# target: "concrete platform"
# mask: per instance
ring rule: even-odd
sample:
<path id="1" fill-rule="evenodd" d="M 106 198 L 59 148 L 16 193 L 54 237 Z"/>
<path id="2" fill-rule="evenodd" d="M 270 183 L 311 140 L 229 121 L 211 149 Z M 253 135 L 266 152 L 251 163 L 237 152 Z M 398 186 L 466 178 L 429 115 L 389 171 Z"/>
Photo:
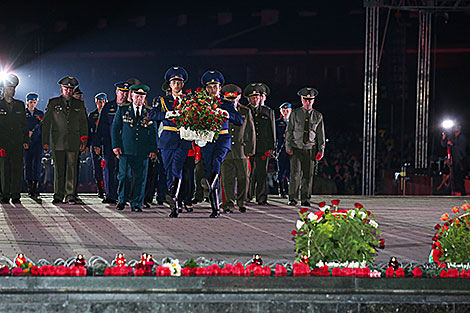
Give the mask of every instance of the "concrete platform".
<path id="1" fill-rule="evenodd" d="M 52 205 L 52 194 L 42 195 L 43 203 L 39 204 L 24 196 L 21 205 L 0 205 L 0 255 L 13 259 L 18 252 L 22 252 L 32 260 L 66 258 L 76 256 L 79 252 L 87 258 L 96 254 L 111 261 L 118 252 L 125 253 L 128 260 L 139 258 L 142 252 L 151 253 L 158 262 L 165 257 L 173 257 L 182 260 L 200 257 L 229 261 L 237 260 L 245 262 L 251 259 L 253 254 L 260 254 L 265 262 L 283 260 L 291 263 L 295 257 L 291 231 L 295 229 L 299 207 L 287 206 L 287 201 L 274 196 L 269 197 L 270 206 L 249 205 L 247 213 L 222 214 L 219 219 L 209 219 L 209 204 L 196 205 L 193 213 L 182 213 L 178 219 L 168 219 L 169 208 L 165 206 L 155 206 L 140 213 L 131 213 L 129 206 L 123 211 L 116 211 L 113 206 L 102 204 L 100 199 L 90 194 L 79 195 L 86 205 Z M 392 254 L 402 262 L 426 262 L 430 251 L 434 225 L 439 222 L 440 216 L 454 206 L 463 204 L 466 197 L 402 197 L 316 196 L 311 199 L 313 203 L 341 199 L 340 207 L 352 209 L 354 202 L 359 202 L 376 215 L 386 241 L 386 249 L 379 252 L 376 262 L 387 262 Z"/>

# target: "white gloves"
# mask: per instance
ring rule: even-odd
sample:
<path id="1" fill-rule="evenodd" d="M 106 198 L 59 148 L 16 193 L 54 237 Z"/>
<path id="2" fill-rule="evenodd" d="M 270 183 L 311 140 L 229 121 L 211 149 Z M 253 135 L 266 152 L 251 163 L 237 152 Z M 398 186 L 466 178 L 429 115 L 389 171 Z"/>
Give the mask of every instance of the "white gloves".
<path id="1" fill-rule="evenodd" d="M 197 146 L 202 147 L 204 147 L 207 143 L 206 141 L 198 140 L 195 141 L 195 142 Z"/>
<path id="2" fill-rule="evenodd" d="M 216 108 L 216 112 L 220 113 L 221 114 L 226 117 L 230 116 L 229 115 L 228 111 L 218 108 Z"/>
<path id="3" fill-rule="evenodd" d="M 168 111 L 167 113 L 166 111 L 165 118 L 167 119 L 177 117 L 181 114 L 178 113 L 178 111 Z"/>

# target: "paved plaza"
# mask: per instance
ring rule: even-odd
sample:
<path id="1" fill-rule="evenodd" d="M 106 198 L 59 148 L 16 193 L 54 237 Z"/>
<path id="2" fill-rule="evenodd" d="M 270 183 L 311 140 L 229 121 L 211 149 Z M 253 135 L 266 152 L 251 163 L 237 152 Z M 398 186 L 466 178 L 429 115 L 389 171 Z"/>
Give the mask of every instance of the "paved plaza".
<path id="1" fill-rule="evenodd" d="M 116 211 L 113 206 L 103 204 L 95 195 L 85 194 L 79 195 L 86 205 L 52 205 L 52 194 L 42 195 L 43 203 L 39 204 L 24 196 L 21 205 L 0 205 L 0 255 L 13 259 L 17 253 L 21 252 L 34 261 L 45 259 L 51 261 L 61 258 L 65 259 L 81 253 L 86 257 L 101 256 L 111 261 L 118 252 L 125 253 L 128 260 L 139 258 L 142 252 L 151 253 L 158 262 L 166 256 L 183 260 L 200 257 L 212 259 L 247 262 L 255 254 L 260 254 L 265 262 L 278 261 L 293 262 L 295 257 L 291 232 L 295 228 L 299 207 L 286 206 L 287 200 L 274 196 L 269 197 L 270 206 L 249 205 L 247 213 L 222 214 L 219 219 L 209 219 L 210 207 L 208 203 L 196 205 L 193 213 L 182 213 L 178 219 L 170 219 L 168 206 L 153 206 L 142 213 L 133 213 L 128 206 L 124 211 Z M 440 216 L 454 206 L 463 204 L 466 198 L 458 197 L 390 197 L 334 196 L 313 196 L 312 203 L 341 199 L 341 208 L 352 208 L 355 202 L 359 202 L 375 214 L 386 241 L 386 248 L 380 251 L 376 262 L 387 262 L 391 256 L 395 256 L 402 262 L 427 262 L 434 232 L 433 226 L 440 221 Z"/>

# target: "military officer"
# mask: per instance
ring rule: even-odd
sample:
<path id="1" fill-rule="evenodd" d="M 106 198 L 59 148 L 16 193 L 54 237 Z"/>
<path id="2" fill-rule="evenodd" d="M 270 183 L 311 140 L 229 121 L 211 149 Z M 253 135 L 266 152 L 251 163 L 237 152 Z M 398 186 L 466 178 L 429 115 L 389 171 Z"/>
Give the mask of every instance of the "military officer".
<path id="1" fill-rule="evenodd" d="M 250 200 L 256 194 L 256 200 L 259 205 L 268 205 L 267 198 L 268 194 L 267 177 L 267 172 L 269 157 L 275 151 L 276 135 L 274 111 L 270 108 L 261 104 L 262 93 L 265 92 L 265 87 L 256 83 L 251 83 L 244 89 L 244 95 L 248 100 L 254 120 L 256 131 L 256 151 L 254 156 L 250 158 L 251 171 L 250 178 L 250 185 L 248 197 Z"/>
<path id="2" fill-rule="evenodd" d="M 102 155 L 105 161 L 104 174 L 103 176 L 104 180 L 105 193 L 106 195 L 102 202 L 110 204 L 117 204 L 117 190 L 118 186 L 117 175 L 119 168 L 119 163 L 117 158 L 112 149 L 111 132 L 113 121 L 119 106 L 127 103 L 129 92 L 130 83 L 126 81 L 114 83 L 116 90 L 116 98 L 113 100 L 105 103 L 100 113 L 93 141 L 94 152 L 99 155 Z"/>
<path id="3" fill-rule="evenodd" d="M 73 98 L 77 99 L 78 100 L 83 101 L 83 92 L 81 90 L 79 86 L 76 86 L 73 92 Z"/>
<path id="4" fill-rule="evenodd" d="M 106 93 L 102 92 L 95 95 L 95 103 L 97 107 L 94 111 L 90 112 L 88 116 L 88 131 L 89 135 L 88 146 L 93 147 L 96 135 L 96 131 L 100 113 L 103 107 L 107 101 L 107 97 Z M 103 160 L 101 156 L 95 152 L 93 148 L 92 148 L 90 152 L 92 157 L 94 176 L 98 192 L 98 197 L 104 198 L 104 186 L 103 173 L 102 162 Z"/>
<path id="5" fill-rule="evenodd" d="M 25 164 L 24 173 L 28 188 L 28 193 L 31 198 L 38 200 L 39 192 L 39 183 L 41 172 L 41 162 L 43 153 L 42 142 L 42 122 L 44 118 L 44 112 L 36 108 L 38 101 L 38 94 L 34 93 L 28 93 L 26 97 L 26 118 L 27 118 L 30 142 L 29 149 L 25 150 L 24 155 L 24 162 Z"/>
<path id="6" fill-rule="evenodd" d="M 168 191 L 166 199 L 170 206 L 170 217 L 174 218 L 178 217 L 177 201 L 180 189 L 182 178 L 182 171 L 188 152 L 191 147 L 191 142 L 186 140 L 181 139 L 176 125 L 172 120 L 179 115 L 175 104 L 182 96 L 182 90 L 185 82 L 188 78 L 188 74 L 185 69 L 180 66 L 175 66 L 168 69 L 164 76 L 165 81 L 169 82 L 169 85 L 172 90 L 171 96 L 158 98 L 150 115 L 150 118 L 161 123 L 160 127 L 161 131 L 159 139 L 158 146 L 161 152 L 163 164 L 167 178 L 167 185 Z"/>
<path id="7" fill-rule="evenodd" d="M 253 156 L 255 152 L 256 136 L 256 132 L 251 110 L 247 107 L 240 104 L 239 101 L 242 95 L 242 90 L 239 86 L 232 84 L 228 84 L 222 88 L 221 93 L 225 100 L 232 102 L 234 106 L 240 113 L 244 120 L 243 125 L 237 126 L 230 122 L 229 125 L 229 132 L 231 139 L 231 150 L 227 154 L 221 168 L 221 184 L 225 200 L 222 206 L 225 213 L 231 213 L 234 208 L 235 202 L 235 177 L 237 182 L 237 194 L 236 201 L 240 212 L 246 212 L 245 203 L 248 189 L 249 179 L 248 157 Z"/>
<path id="8" fill-rule="evenodd" d="M 69 204 L 76 204 L 76 199 L 75 195 L 78 171 L 77 165 L 80 152 L 84 151 L 88 140 L 88 127 L 86 109 L 83 101 L 73 98 L 74 87 L 78 86 L 78 80 L 71 76 L 61 78 L 58 83 L 61 87 L 61 96 L 49 99 L 46 110 L 43 122 L 42 144 L 45 152 L 51 149 L 55 166 L 54 177 L 54 204 L 62 203 L 65 195 L 65 201 Z"/>
<path id="9" fill-rule="evenodd" d="M 150 88 L 143 84 L 138 84 L 130 87 L 132 103 L 123 104 L 119 107 L 114 119 L 112 126 L 112 139 L 113 151 L 119 159 L 119 171 L 118 178 L 119 182 L 118 191 L 118 203 L 116 207 L 117 210 L 123 210 L 125 206 L 126 202 L 130 202 L 132 212 L 142 212 L 142 208 L 144 197 L 146 179 L 148 168 L 149 156 L 154 160 L 157 151 L 155 123 L 149 117 L 152 107 L 145 104 L 146 96 Z M 129 188 L 132 177 L 134 181 L 134 186 L 131 196 Z"/>
<path id="10" fill-rule="evenodd" d="M 23 177 L 23 156 L 24 150 L 29 148 L 28 124 L 26 119 L 25 106 L 24 102 L 13 98 L 15 95 L 15 90 L 20 81 L 16 75 L 11 73 L 2 81 L 3 89 L 3 99 L 0 100 L 0 161 L 1 183 L 2 188 L 1 197 L 1 203 L 9 203 L 10 199 L 13 204 L 20 204 L 20 194 Z"/>
<path id="11" fill-rule="evenodd" d="M 236 126 L 241 126 L 243 123 L 242 115 L 235 108 L 232 102 L 226 100 L 222 100 L 220 105 L 215 109 L 218 113 L 222 114 L 227 118 L 224 123 L 217 139 L 213 142 L 209 142 L 201 147 L 201 154 L 206 173 L 206 178 L 209 189 L 209 196 L 212 212 L 210 215 L 211 218 L 218 218 L 220 214 L 218 188 L 218 181 L 221 165 L 224 160 L 226 155 L 231 149 L 231 137 L 228 130 L 230 121 Z M 223 74 L 216 70 L 209 70 L 204 73 L 201 78 L 201 82 L 209 96 L 213 97 L 220 98 L 220 93 L 224 80 Z"/>
<path id="12" fill-rule="evenodd" d="M 324 127 L 322 114 L 312 108 L 318 92 L 315 88 L 309 87 L 305 87 L 298 91 L 298 95 L 301 97 L 302 107 L 294 110 L 290 115 L 288 125 L 286 131 L 286 153 L 290 155 L 290 163 L 291 169 L 289 191 L 289 205 L 296 205 L 300 188 L 301 206 L 310 206 L 309 200 L 311 195 L 315 160 L 318 161 L 323 157 L 325 145 Z"/>
<path id="13" fill-rule="evenodd" d="M 292 111 L 292 107 L 291 103 L 285 102 L 280 107 L 281 113 L 281 117 L 276 120 L 276 136 L 277 140 L 276 145 L 276 156 L 278 168 L 278 172 L 277 176 L 280 195 L 283 198 L 287 198 L 288 190 L 288 184 L 290 173 L 290 160 L 289 156 L 286 152 L 285 145 L 285 132 L 291 111 Z"/>

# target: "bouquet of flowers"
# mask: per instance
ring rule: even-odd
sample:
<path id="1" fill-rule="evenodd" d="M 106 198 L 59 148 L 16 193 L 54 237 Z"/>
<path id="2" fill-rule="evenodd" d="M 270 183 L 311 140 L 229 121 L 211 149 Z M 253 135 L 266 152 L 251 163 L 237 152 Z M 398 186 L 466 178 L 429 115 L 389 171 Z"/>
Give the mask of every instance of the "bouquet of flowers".
<path id="1" fill-rule="evenodd" d="M 203 88 L 197 88 L 195 92 L 189 89 L 181 100 L 176 99 L 175 102 L 176 108 L 180 114 L 179 116 L 174 118 L 173 121 L 180 130 L 180 138 L 187 140 L 197 140 L 209 142 L 218 138 L 218 135 L 224 123 L 228 117 L 223 115 L 218 109 L 218 106 L 222 103 L 219 98 L 209 96 Z"/>
<path id="2" fill-rule="evenodd" d="M 330 262 L 358 262 L 364 265 L 368 263 L 372 263 L 376 253 L 376 249 L 384 247 L 384 240 L 378 237 L 381 233 L 377 223 L 373 214 L 365 209 L 361 204 L 356 203 L 354 209 L 338 209 L 339 200 L 333 200 L 331 207 L 324 202 L 319 203 L 319 211 L 315 212 L 310 212 L 305 208 L 301 209 L 299 213 L 300 218 L 297 222 L 297 230 L 293 231 L 292 234 L 296 242 L 296 252 L 298 256 L 297 260 L 306 263 L 312 268 L 318 264 Z"/>
<path id="3" fill-rule="evenodd" d="M 470 262 L 470 205 L 466 203 L 461 206 L 454 206 L 451 210 L 454 217 L 446 213 L 441 216 L 441 221 L 445 223 L 442 225 L 436 224 L 435 228 L 437 232 L 433 238 L 432 253 L 431 251 L 430 262 L 441 262 L 462 263 L 466 263 Z"/>

